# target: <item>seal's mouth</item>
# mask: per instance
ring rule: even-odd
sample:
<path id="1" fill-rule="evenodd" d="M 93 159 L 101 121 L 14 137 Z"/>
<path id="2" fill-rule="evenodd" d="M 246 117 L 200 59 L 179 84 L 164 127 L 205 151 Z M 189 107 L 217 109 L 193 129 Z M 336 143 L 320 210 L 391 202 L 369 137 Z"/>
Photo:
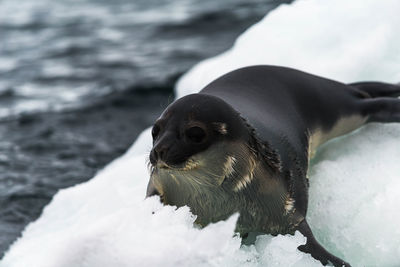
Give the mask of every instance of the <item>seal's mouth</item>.
<path id="1" fill-rule="evenodd" d="M 190 158 L 184 162 L 180 164 L 174 164 L 174 165 L 167 163 L 166 162 L 162 160 L 158 160 L 155 164 L 151 164 L 151 167 L 154 169 L 174 170 L 179 171 L 186 171 L 191 170 L 196 168 L 200 165 L 199 161 Z"/>
<path id="2" fill-rule="evenodd" d="M 173 169 L 174 167 L 161 160 L 159 160 L 155 165 L 155 167 L 162 169 Z"/>

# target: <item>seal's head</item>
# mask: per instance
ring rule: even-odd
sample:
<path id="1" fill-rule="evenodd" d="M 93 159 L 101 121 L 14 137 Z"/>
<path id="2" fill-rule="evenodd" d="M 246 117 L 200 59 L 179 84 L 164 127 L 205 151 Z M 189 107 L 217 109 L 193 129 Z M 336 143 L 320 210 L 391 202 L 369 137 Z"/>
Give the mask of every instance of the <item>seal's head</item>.
<path id="1" fill-rule="evenodd" d="M 250 174 L 254 169 L 255 161 L 248 143 L 250 135 L 246 124 L 240 116 L 231 106 L 221 99 L 213 96 L 202 94 L 193 94 L 184 97 L 174 102 L 166 109 L 155 123 L 152 130 L 153 142 L 153 147 L 150 154 L 151 176 L 146 196 L 159 195 L 165 204 L 180 206 L 188 205 L 198 217 L 198 221 L 205 223 L 218 220 L 226 215 L 221 213 L 231 213 L 235 208 L 228 208 L 231 201 L 231 192 L 244 186 L 243 177 Z"/>
<path id="2" fill-rule="evenodd" d="M 246 138 L 247 131 L 238 113 L 229 105 L 224 101 L 216 97 L 202 94 L 192 94 L 178 100 L 173 103 L 166 109 L 155 123 L 152 130 L 153 142 L 153 149 L 151 150 L 150 159 L 151 164 L 162 167 L 179 168 L 188 168 L 190 165 L 188 161 L 192 156 L 206 150 L 214 144 L 223 141 L 233 141 Z"/>

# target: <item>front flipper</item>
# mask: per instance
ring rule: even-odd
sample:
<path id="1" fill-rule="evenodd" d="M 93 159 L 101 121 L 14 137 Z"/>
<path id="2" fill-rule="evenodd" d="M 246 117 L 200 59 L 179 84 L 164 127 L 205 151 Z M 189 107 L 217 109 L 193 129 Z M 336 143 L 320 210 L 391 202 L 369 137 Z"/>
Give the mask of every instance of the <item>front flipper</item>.
<path id="1" fill-rule="evenodd" d="M 323 265 L 327 265 L 328 263 L 332 263 L 335 267 L 342 266 L 350 267 L 350 264 L 335 256 L 330 253 L 324 248 L 320 245 L 313 235 L 313 234 L 308 224 L 305 219 L 299 224 L 298 229 L 307 239 L 306 244 L 298 247 L 299 250 L 306 253 L 310 253 L 314 258 L 320 261 Z"/>

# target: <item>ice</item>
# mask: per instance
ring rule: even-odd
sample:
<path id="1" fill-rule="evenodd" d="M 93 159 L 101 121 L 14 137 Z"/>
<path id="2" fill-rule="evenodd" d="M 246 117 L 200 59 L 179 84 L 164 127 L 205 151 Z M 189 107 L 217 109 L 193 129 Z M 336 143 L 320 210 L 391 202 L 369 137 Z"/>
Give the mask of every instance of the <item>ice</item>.
<path id="1" fill-rule="evenodd" d="M 322 148 L 310 172 L 311 180 L 309 221 L 318 237 L 333 251 L 359 266 L 398 266 L 400 262 L 400 217 L 398 205 L 400 198 L 400 125 L 385 125 L 371 124 L 350 135 L 333 141 L 328 145 Z"/>
<path id="2" fill-rule="evenodd" d="M 281 236 L 277 237 L 265 236 L 260 237 L 254 246 L 240 249 L 241 241 L 233 232 L 238 215 L 236 214 L 226 221 L 211 225 L 201 230 L 192 226 L 196 216 L 191 214 L 187 206 L 179 209 L 169 206 L 163 207 L 157 196 L 144 200 L 148 174 L 144 163 L 147 154 L 136 155 L 132 153 L 128 153 L 109 165 L 93 179 L 88 182 L 60 191 L 44 210 L 42 216 L 25 230 L 21 239 L 15 243 L 0 264 L 1 267 L 18 266 L 62 267 L 107 266 L 209 266 L 257 266 L 264 262 L 270 262 L 271 266 L 281 266 L 280 263 L 310 262 L 316 266 L 321 266 L 309 256 L 296 250 L 297 246 L 305 242 L 304 237 L 298 233 L 294 236 Z"/>
<path id="3" fill-rule="evenodd" d="M 192 225 L 195 218 L 187 208 L 162 207 L 156 197 L 144 200 L 148 174 L 145 162 L 151 147 L 150 132 L 146 129 L 124 156 L 114 161 L 88 182 L 60 191 L 44 210 L 40 218 L 25 229 L 22 236 L 10 249 L 0 263 L 1 267 L 54 266 L 232 266 L 321 266 L 314 259 L 295 248 L 306 241 L 298 232 L 293 236 L 259 236 L 253 246 L 240 247 L 240 239 L 232 233 L 237 215 L 201 230 Z M 202 62 L 183 77 L 178 83 L 177 92 L 179 96 L 195 92 L 214 78 L 236 67 L 254 64 L 272 64 L 289 66 L 346 82 L 364 80 L 400 81 L 400 15 L 400 1 L 394 0 L 379 1 L 369 0 L 344 1 L 300 0 L 289 6 L 282 6 L 245 32 L 237 41 L 232 49 L 217 57 Z M 400 201 L 400 124 L 385 125 L 371 124 L 355 132 L 324 145 L 313 160 L 310 172 L 310 201 L 308 219 L 318 239 L 331 251 L 356 266 L 398 266 L 400 262 L 400 215 L 398 205 Z"/>

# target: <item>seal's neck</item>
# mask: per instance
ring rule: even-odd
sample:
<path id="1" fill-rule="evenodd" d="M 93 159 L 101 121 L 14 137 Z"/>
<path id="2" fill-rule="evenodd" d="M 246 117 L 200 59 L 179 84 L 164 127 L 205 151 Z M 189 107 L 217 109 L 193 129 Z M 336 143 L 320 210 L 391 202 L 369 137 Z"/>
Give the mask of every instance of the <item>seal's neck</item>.
<path id="1" fill-rule="evenodd" d="M 247 129 L 248 135 L 248 143 L 253 152 L 257 156 L 266 163 L 268 169 L 270 173 L 279 173 L 281 170 L 281 162 L 280 158 L 278 154 L 270 145 L 267 140 L 261 140 L 253 126 L 243 117 L 241 117 L 244 124 Z"/>

